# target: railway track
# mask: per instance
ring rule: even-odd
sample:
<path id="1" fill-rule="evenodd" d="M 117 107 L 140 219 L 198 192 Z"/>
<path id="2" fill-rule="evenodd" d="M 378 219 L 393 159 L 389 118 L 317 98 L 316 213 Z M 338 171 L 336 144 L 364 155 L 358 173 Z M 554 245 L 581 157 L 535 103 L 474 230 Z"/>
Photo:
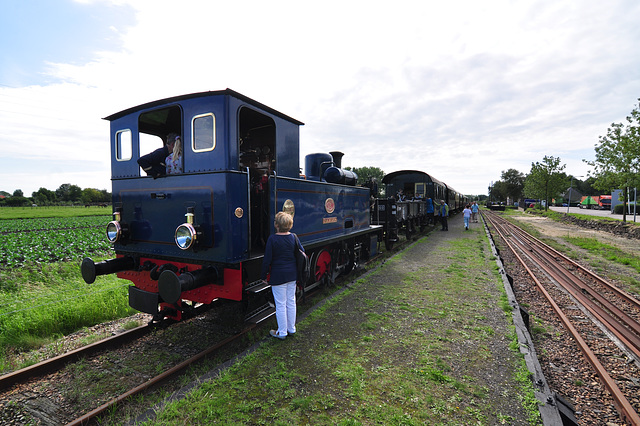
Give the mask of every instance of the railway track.
<path id="1" fill-rule="evenodd" d="M 611 358 L 626 358 L 629 368 L 640 368 L 640 301 L 532 236 L 495 213 L 482 213 L 493 230 L 508 247 L 524 268 L 579 347 L 584 357 L 596 372 L 602 383 L 612 397 L 620 418 L 628 424 L 640 425 L 639 406 L 637 402 L 637 387 L 629 386 L 625 379 L 630 373 L 609 366 Z M 606 335 L 611 343 L 605 346 L 596 338 L 591 324 L 595 324 L 601 335 Z M 583 315 L 576 315 L 576 305 Z M 585 318 L 589 319 L 589 325 L 585 324 Z M 635 406 L 629 401 L 636 401 Z"/>

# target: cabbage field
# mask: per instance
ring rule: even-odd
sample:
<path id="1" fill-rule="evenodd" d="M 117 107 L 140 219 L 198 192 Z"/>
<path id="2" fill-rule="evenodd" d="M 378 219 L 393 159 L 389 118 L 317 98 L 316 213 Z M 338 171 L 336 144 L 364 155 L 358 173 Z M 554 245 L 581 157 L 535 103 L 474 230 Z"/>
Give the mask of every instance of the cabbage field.
<path id="1" fill-rule="evenodd" d="M 0 220 L 0 269 L 10 269 L 30 263 L 49 263 L 68 260 L 72 261 L 79 260 L 88 255 L 99 253 L 104 254 L 112 250 L 112 246 L 107 240 L 105 234 L 106 223 L 112 218 L 109 214 L 100 216 L 9 219 Z"/>

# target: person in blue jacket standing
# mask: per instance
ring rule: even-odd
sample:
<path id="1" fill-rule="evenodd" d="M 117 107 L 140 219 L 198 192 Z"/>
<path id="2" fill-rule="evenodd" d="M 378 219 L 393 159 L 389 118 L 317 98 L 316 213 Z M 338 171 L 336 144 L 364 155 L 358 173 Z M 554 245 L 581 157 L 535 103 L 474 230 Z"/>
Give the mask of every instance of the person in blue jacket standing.
<path id="1" fill-rule="evenodd" d="M 478 219 L 477 217 L 479 208 L 477 203 L 474 201 L 471 207 L 472 215 L 472 222 L 477 223 L 478 223 Z"/>
<path id="2" fill-rule="evenodd" d="M 293 218 L 290 214 L 281 211 L 276 214 L 274 222 L 276 233 L 269 236 L 267 241 L 262 265 L 261 278 L 265 281 L 268 275 L 276 307 L 277 330 L 270 330 L 270 336 L 283 340 L 289 335 L 293 335 L 296 331 L 296 291 L 297 269 L 294 251 L 299 249 L 305 251 L 295 235 L 289 232 L 293 225 Z"/>
<path id="3" fill-rule="evenodd" d="M 448 223 L 449 207 L 446 203 L 445 200 L 441 200 L 441 204 L 439 208 L 439 214 L 441 219 L 442 231 L 448 231 Z"/>
<path id="4" fill-rule="evenodd" d="M 426 212 L 428 220 L 428 225 L 429 225 L 433 224 L 434 212 L 434 207 L 433 200 L 429 197 L 427 197 L 426 202 Z"/>

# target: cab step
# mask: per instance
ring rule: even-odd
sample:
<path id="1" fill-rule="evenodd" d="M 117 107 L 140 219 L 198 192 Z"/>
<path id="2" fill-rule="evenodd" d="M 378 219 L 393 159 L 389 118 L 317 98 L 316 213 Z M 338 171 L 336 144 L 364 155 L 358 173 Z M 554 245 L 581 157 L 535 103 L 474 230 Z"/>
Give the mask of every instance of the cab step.
<path id="1" fill-rule="evenodd" d="M 272 304 L 268 304 L 252 312 L 245 318 L 245 322 L 254 324 L 258 324 L 274 315 L 275 315 L 276 311 L 275 306 L 271 305 Z"/>
<path id="2" fill-rule="evenodd" d="M 255 281 L 245 288 L 245 292 L 255 294 L 257 294 L 270 288 L 270 284 L 265 281 L 259 280 L 261 281 Z"/>

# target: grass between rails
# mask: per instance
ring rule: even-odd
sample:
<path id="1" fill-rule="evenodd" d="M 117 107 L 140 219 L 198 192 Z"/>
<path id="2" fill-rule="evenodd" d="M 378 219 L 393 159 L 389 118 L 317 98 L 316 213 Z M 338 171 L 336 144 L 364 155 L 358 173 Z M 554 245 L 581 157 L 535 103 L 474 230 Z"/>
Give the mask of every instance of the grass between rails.
<path id="1" fill-rule="evenodd" d="M 372 424 L 399 425 L 438 424 L 511 424 L 513 420 L 503 401 L 520 399 L 532 424 L 538 422 L 537 404 L 524 362 L 516 352 L 518 346 L 510 319 L 510 309 L 483 233 L 479 229 L 464 235 L 472 238 L 446 243 L 430 251 L 429 258 L 441 258 L 446 267 L 433 269 L 419 250 L 397 256 L 375 272 L 365 277 L 299 324 L 297 335 L 283 342 L 267 341 L 256 351 L 212 381 L 205 383 L 183 400 L 169 404 L 152 424 L 287 424 L 351 425 Z M 493 386 L 486 381 L 496 377 L 494 352 L 505 345 L 505 338 L 511 341 L 513 364 L 503 366 L 508 386 Z"/>

